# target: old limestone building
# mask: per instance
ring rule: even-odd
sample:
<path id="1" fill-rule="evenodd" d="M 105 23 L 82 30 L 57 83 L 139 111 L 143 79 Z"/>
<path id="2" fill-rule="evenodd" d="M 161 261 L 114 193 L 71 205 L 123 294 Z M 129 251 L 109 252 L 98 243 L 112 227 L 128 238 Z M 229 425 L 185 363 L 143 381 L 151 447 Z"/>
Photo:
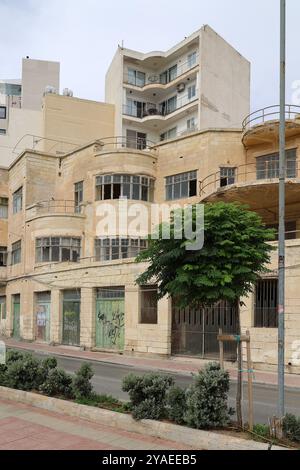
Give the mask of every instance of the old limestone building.
<path id="1" fill-rule="evenodd" d="M 230 306 L 221 304 L 210 310 L 178 310 L 171 299 L 156 300 L 156 285 L 137 287 L 135 279 L 145 266 L 135 263 L 135 256 L 147 244 L 142 236 L 124 235 L 118 225 L 113 236 L 104 235 L 98 217 L 112 207 L 120 217 L 126 205 L 133 219 L 137 207 L 142 207 L 145 221 L 155 204 L 188 204 L 219 200 L 244 202 L 261 214 L 267 225 L 276 227 L 278 223 L 278 108 L 274 107 L 244 119 L 249 113 L 249 63 L 207 26 L 166 53 L 158 52 L 143 54 L 119 48 L 107 76 L 106 105 L 51 93 L 41 97 L 42 109 L 43 139 L 11 158 L 0 168 L 0 326 L 2 334 L 27 340 L 138 354 L 183 355 L 210 358 L 218 355 L 217 332 L 220 326 L 225 331 L 235 331 L 236 323 L 235 312 Z M 300 277 L 300 204 L 299 183 L 300 109 L 287 107 L 287 283 L 286 290 L 287 316 L 286 368 L 291 372 L 299 373 L 300 305 L 299 281 Z M 257 368 L 275 368 L 277 361 L 277 254 L 274 250 L 269 276 L 260 280 L 242 310 L 242 328 L 250 330 L 253 359 Z M 180 93 L 187 93 L 188 102 L 180 101 Z M 234 351 L 226 350 L 228 359 L 235 359 Z M 61 142 L 72 142 L 72 148 L 66 148 Z M 195 81 L 195 91 L 188 91 Z M 216 83 L 211 83 L 210 75 L 215 77 Z M 236 75 L 244 78 L 236 82 Z"/>

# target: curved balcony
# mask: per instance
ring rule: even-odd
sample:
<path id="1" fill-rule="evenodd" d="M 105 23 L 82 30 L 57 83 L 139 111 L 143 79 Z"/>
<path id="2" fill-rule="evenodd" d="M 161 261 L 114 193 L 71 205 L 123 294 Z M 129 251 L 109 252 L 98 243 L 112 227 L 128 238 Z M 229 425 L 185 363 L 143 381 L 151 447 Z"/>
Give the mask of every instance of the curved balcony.
<path id="1" fill-rule="evenodd" d="M 201 202 L 215 202 L 221 200 L 228 202 L 232 202 L 237 201 L 248 205 L 255 210 L 264 209 L 270 213 L 278 211 L 278 188 L 279 166 L 278 161 L 270 160 L 261 162 L 253 162 L 235 167 L 230 176 L 226 176 L 220 171 L 215 172 L 203 179 L 200 183 L 200 198 Z M 287 205 L 291 204 L 300 213 L 300 162 L 296 160 L 287 161 L 286 176 L 286 201 Z"/>
<path id="2" fill-rule="evenodd" d="M 80 217 L 80 218 L 84 217 L 83 212 L 83 204 L 76 206 L 75 201 L 71 200 L 58 200 L 50 199 L 52 200 L 40 201 L 26 208 L 26 221 L 31 220 L 39 217 L 52 216 L 63 216 Z"/>
<path id="3" fill-rule="evenodd" d="M 242 124 L 243 132 L 243 136 L 242 140 L 244 145 L 247 147 L 261 143 L 271 142 L 279 136 L 280 110 L 279 104 L 261 109 L 250 114 L 245 118 Z M 300 133 L 300 106 L 286 104 L 285 107 L 286 131 L 286 137 L 291 137 Z"/>

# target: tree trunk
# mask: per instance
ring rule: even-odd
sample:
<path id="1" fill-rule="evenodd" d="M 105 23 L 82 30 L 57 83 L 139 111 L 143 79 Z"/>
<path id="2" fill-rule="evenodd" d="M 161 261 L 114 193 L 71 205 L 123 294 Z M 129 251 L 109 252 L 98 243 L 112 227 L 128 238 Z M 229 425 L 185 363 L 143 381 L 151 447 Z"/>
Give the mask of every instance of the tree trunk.
<path id="1" fill-rule="evenodd" d="M 243 427 L 242 403 L 242 381 L 243 377 L 242 368 L 243 363 L 242 360 L 242 342 L 238 340 L 237 345 L 237 365 L 238 369 L 237 378 L 237 387 L 236 404 L 236 408 L 237 420 L 238 426 Z M 237 335 L 241 336 L 241 332 L 240 311 L 240 305 L 238 300 L 236 304 L 237 312 Z"/>

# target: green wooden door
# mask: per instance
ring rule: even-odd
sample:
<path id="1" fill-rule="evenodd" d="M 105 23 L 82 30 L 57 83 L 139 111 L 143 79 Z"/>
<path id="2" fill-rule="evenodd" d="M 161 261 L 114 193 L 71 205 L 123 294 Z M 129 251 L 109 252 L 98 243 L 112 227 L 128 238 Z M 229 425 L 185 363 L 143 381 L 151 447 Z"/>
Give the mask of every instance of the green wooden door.
<path id="1" fill-rule="evenodd" d="M 63 301 L 63 336 L 62 341 L 64 345 L 79 346 L 80 344 L 80 292 L 76 291 L 65 291 Z"/>
<path id="2" fill-rule="evenodd" d="M 13 337 L 17 339 L 21 338 L 20 337 L 20 295 L 14 295 L 13 298 Z"/>
<path id="3" fill-rule="evenodd" d="M 119 288 L 115 289 L 97 289 L 96 312 L 96 347 L 104 349 L 120 350 L 124 350 L 124 320 L 125 316 L 124 313 L 125 301 L 124 303 L 125 293 L 124 288 Z"/>
<path id="4" fill-rule="evenodd" d="M 51 296 L 51 292 L 43 293 L 37 293 L 36 306 L 36 340 L 44 342 L 50 342 L 50 318 Z"/>

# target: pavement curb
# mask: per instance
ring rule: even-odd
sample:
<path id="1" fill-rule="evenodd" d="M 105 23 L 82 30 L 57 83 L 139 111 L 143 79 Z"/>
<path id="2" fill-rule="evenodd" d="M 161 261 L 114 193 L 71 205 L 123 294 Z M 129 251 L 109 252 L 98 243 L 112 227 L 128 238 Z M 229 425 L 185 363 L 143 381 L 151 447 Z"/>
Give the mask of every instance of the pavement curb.
<path id="1" fill-rule="evenodd" d="M 117 428 L 126 431 L 163 439 L 167 439 L 171 441 L 201 450 L 267 450 L 269 445 L 213 432 L 197 430 L 184 427 L 169 423 L 149 420 L 135 421 L 131 416 L 111 411 L 78 404 L 29 392 L 0 387 L 0 399 L 12 401 L 29 405 L 49 411 L 87 420 L 104 425 Z M 274 446 L 271 450 L 287 450 L 285 448 Z"/>

